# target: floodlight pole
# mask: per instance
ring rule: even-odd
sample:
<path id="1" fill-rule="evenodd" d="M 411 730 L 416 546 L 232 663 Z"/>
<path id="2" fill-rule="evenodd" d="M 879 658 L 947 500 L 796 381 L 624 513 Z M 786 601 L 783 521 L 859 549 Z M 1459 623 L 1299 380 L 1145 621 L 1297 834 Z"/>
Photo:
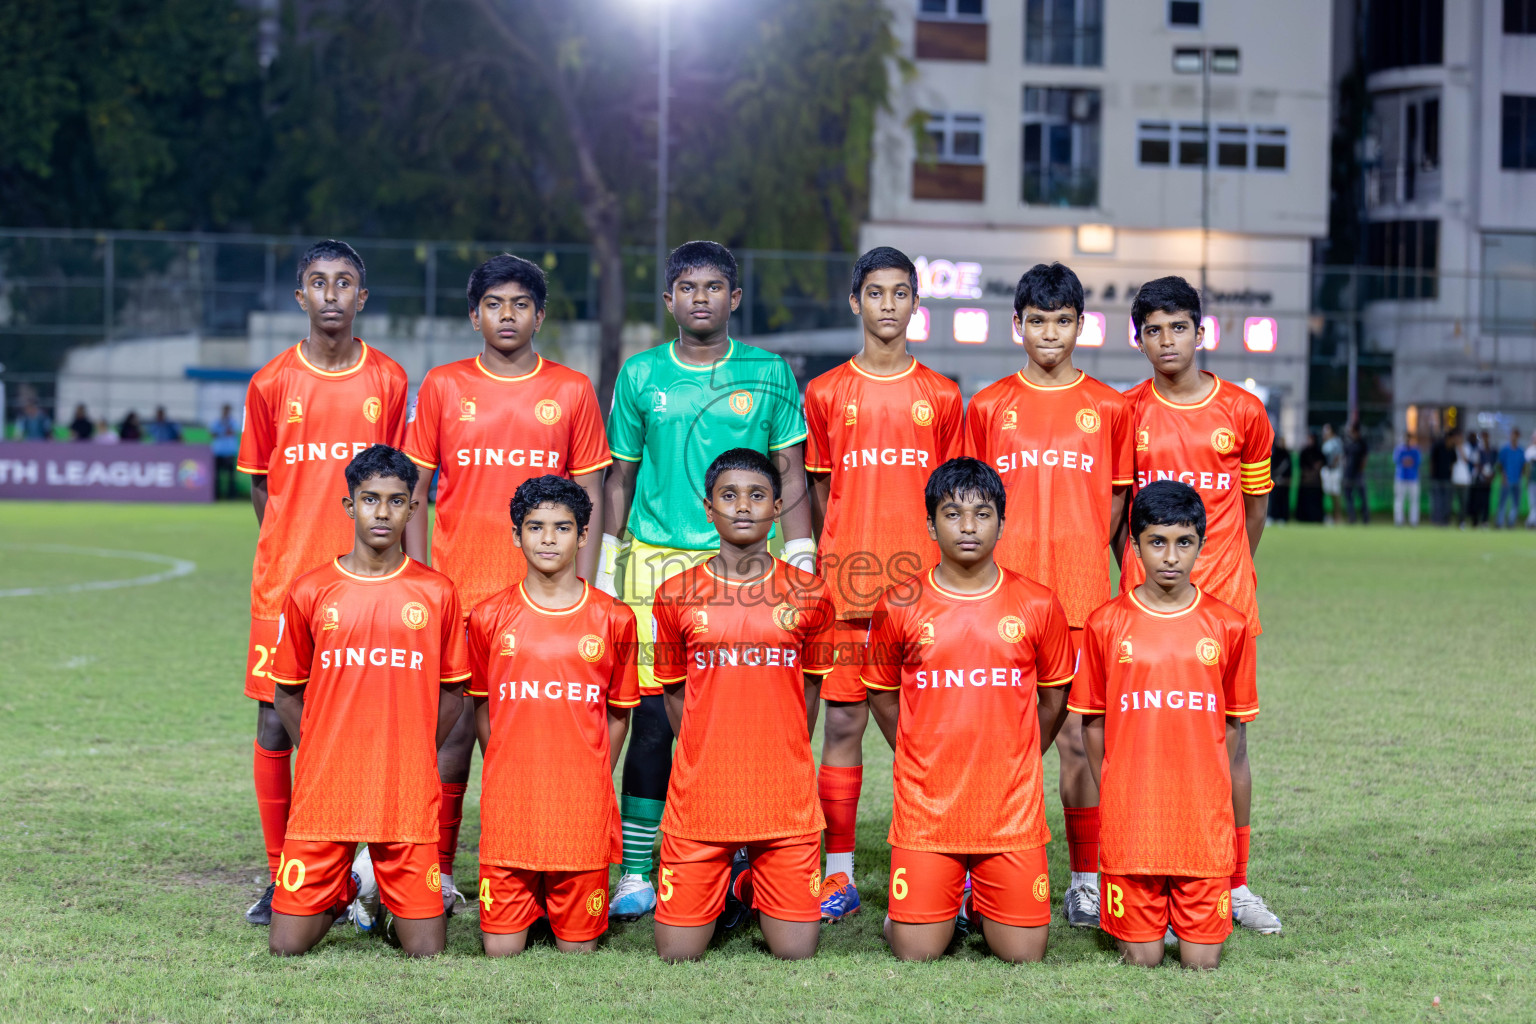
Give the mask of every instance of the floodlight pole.
<path id="1" fill-rule="evenodd" d="M 670 67 L 669 4 L 664 0 L 658 3 L 657 181 L 656 187 L 655 237 L 655 321 L 657 342 L 664 340 L 666 317 L 666 309 L 662 294 L 665 283 L 665 267 L 667 255 L 669 115 Z"/>
<path id="2" fill-rule="evenodd" d="M 1206 150 L 1201 173 L 1201 252 L 1199 272 L 1199 287 L 1203 315 L 1208 302 L 1208 256 L 1210 225 L 1210 180 L 1211 164 L 1215 156 L 1215 147 L 1211 132 L 1210 109 L 1210 79 L 1213 51 L 1211 47 L 1201 46 L 1202 100 L 1202 129 Z M 1206 338 L 1197 349 L 1197 366 L 1203 370 L 1207 364 Z"/>

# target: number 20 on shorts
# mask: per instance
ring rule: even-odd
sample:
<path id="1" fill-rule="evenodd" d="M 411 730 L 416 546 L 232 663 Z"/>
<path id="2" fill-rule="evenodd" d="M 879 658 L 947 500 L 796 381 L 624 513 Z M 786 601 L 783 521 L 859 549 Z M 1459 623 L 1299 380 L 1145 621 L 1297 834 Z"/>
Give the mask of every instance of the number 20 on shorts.
<path id="1" fill-rule="evenodd" d="M 303 886 L 307 870 L 303 861 L 296 859 L 287 859 L 285 855 L 280 855 L 280 861 L 276 877 L 278 883 L 288 892 L 295 892 Z"/>

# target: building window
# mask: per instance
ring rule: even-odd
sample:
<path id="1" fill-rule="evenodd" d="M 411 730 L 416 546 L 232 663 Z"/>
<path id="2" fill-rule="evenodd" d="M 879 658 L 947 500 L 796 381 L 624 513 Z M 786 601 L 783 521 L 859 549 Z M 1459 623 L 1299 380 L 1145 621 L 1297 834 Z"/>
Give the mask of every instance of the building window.
<path id="1" fill-rule="evenodd" d="M 922 152 L 913 167 L 913 198 L 977 202 L 984 201 L 985 176 L 984 155 L 984 120 L 982 115 L 944 112 L 930 114 L 925 129 Z"/>
<path id="2" fill-rule="evenodd" d="M 1481 317 L 1484 330 L 1490 333 L 1529 335 L 1536 320 L 1536 290 L 1530 286 L 1531 271 L 1536 265 L 1536 234 L 1484 232 L 1482 237 L 1483 244 Z"/>
<path id="3" fill-rule="evenodd" d="M 1501 167 L 1506 170 L 1536 170 L 1536 96 L 1503 95 L 1502 100 L 1501 157 Z"/>
<path id="4" fill-rule="evenodd" d="M 1507 34 L 1536 34 L 1536 0 L 1504 0 L 1503 31 Z"/>
<path id="5" fill-rule="evenodd" d="M 1168 23 L 1170 27 L 1199 29 L 1202 24 L 1202 0 L 1168 0 Z"/>
<path id="6" fill-rule="evenodd" d="M 1025 63 L 1043 65 L 1102 66 L 1102 0 L 1027 0 L 1026 12 Z"/>
<path id="7" fill-rule="evenodd" d="M 1288 129 L 1284 127 L 1214 124 L 1215 146 L 1213 154 L 1203 124 L 1144 121 L 1138 124 L 1137 141 L 1138 164 L 1145 166 L 1200 168 L 1209 165 L 1220 170 L 1286 171 L 1288 164 Z"/>
<path id="8" fill-rule="evenodd" d="M 1395 299 L 1431 299 L 1437 296 L 1438 238 L 1438 220 L 1402 220 L 1373 222 L 1366 225 L 1366 264 L 1381 271 L 1368 280 L 1371 286 L 1368 291 L 1374 298 Z"/>
<path id="9" fill-rule="evenodd" d="M 1171 159 L 1171 148 L 1172 130 L 1169 122 L 1139 122 L 1137 139 L 1138 163 L 1149 166 L 1167 166 Z"/>
<path id="10" fill-rule="evenodd" d="M 981 114 L 947 113 L 930 114 L 926 129 L 926 156 L 931 160 L 952 163 L 980 163 L 983 159 L 984 120 Z"/>
<path id="11" fill-rule="evenodd" d="M 1101 95 L 1098 89 L 1062 89 L 1025 86 L 1023 98 L 1022 129 L 1023 200 L 1026 204 L 1077 207 L 1091 207 L 1097 205 L 1099 169 Z"/>
<path id="12" fill-rule="evenodd" d="M 1283 171 L 1287 170 L 1288 129 L 1281 127 L 1254 127 L 1254 157 L 1253 166 L 1255 170 Z"/>
<path id="13" fill-rule="evenodd" d="M 920 18 L 928 20 L 983 20 L 985 16 L 985 0 L 919 0 L 918 13 Z"/>
<path id="14" fill-rule="evenodd" d="M 1436 200 L 1441 196 L 1439 158 L 1439 130 L 1440 96 L 1438 89 L 1377 94 L 1372 103 L 1370 135 L 1377 157 L 1375 164 L 1366 171 L 1366 197 L 1368 205 L 1375 206 Z"/>
<path id="15" fill-rule="evenodd" d="M 1378 71 L 1392 68 L 1442 64 L 1444 0 L 1398 0 L 1388 4 L 1373 4 L 1369 9 L 1366 37 L 1368 71 Z"/>

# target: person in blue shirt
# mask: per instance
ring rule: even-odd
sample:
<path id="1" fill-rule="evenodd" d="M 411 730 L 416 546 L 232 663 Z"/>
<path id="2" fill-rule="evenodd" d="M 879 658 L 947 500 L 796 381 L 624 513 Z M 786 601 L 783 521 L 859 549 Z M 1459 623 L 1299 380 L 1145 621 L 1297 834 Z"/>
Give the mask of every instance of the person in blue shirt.
<path id="1" fill-rule="evenodd" d="M 180 442 L 181 438 L 180 428 L 175 421 L 169 419 L 164 406 L 158 406 L 153 419 L 147 429 L 151 442 L 159 444 Z"/>
<path id="2" fill-rule="evenodd" d="M 1499 472 L 1502 478 L 1498 510 L 1495 522 L 1499 528 L 1513 528 L 1517 525 L 1519 506 L 1520 482 L 1525 469 L 1525 453 L 1520 444 L 1520 431 L 1512 430 L 1509 442 L 1500 448 L 1497 454 Z"/>
<path id="3" fill-rule="evenodd" d="M 230 404 L 223 404 L 220 418 L 210 425 L 211 450 L 215 463 L 215 500 L 235 497 L 236 458 L 238 454 L 241 430 L 232 418 Z"/>
<path id="4" fill-rule="evenodd" d="M 1395 526 L 1403 526 L 1406 520 L 1413 528 L 1419 524 L 1420 512 L 1420 476 L 1421 454 L 1412 436 L 1404 436 L 1394 452 L 1394 487 L 1393 514 Z"/>

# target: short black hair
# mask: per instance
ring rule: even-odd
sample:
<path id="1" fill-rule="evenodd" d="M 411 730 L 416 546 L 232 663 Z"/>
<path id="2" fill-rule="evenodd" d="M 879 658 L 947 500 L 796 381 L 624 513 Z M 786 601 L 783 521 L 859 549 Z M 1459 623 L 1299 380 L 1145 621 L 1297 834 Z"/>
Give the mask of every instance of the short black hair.
<path id="1" fill-rule="evenodd" d="M 1172 314 L 1182 312 L 1190 313 L 1197 329 L 1203 323 L 1200 293 L 1181 276 L 1165 276 L 1143 284 L 1138 290 L 1132 303 L 1131 314 L 1138 341 L 1147 315 L 1155 311 Z"/>
<path id="2" fill-rule="evenodd" d="M 1162 526 L 1175 525 L 1192 527 L 1203 542 L 1206 531 L 1206 510 L 1198 492 L 1188 484 L 1173 480 L 1159 480 L 1147 485 L 1134 496 L 1130 518 L 1131 539 L 1137 539 L 1146 527 L 1155 525 Z"/>
<path id="3" fill-rule="evenodd" d="M 323 260 L 336 260 L 350 262 L 358 273 L 358 287 L 366 286 L 366 270 L 362 259 L 355 249 L 345 242 L 334 239 L 327 239 L 311 246 L 302 254 L 297 263 L 297 284 L 302 288 L 306 272 L 313 263 Z"/>
<path id="4" fill-rule="evenodd" d="M 928 520 L 933 520 L 940 503 L 947 497 L 961 498 L 974 494 L 995 507 L 1000 518 L 1005 518 L 1006 493 L 999 475 L 991 466 L 971 457 L 957 457 L 944 462 L 936 468 L 927 480 L 924 496 Z"/>
<path id="5" fill-rule="evenodd" d="M 914 296 L 918 293 L 918 277 L 916 268 L 912 260 L 899 250 L 888 246 L 879 246 L 860 255 L 853 266 L 850 295 L 859 295 L 866 279 L 871 272 L 884 269 L 896 269 L 907 273 Z"/>
<path id="6" fill-rule="evenodd" d="M 523 285 L 534 299 L 537 312 L 544 310 L 548 291 L 547 278 L 542 268 L 529 260 L 507 253 L 502 253 L 480 264 L 470 275 L 467 288 L 467 295 L 470 312 L 475 312 L 484 295 L 492 288 L 509 282 Z"/>
<path id="7" fill-rule="evenodd" d="M 706 501 L 712 495 L 714 487 L 722 473 L 735 470 L 762 474 L 770 481 L 774 498 L 779 499 L 782 495 L 782 482 L 780 473 L 771 460 L 755 449 L 745 448 L 736 448 L 725 451 L 715 458 L 706 471 L 704 484 Z"/>
<path id="8" fill-rule="evenodd" d="M 355 495 L 362 484 L 372 478 L 392 477 L 402 480 L 407 486 L 408 491 L 414 492 L 419 479 L 419 471 L 415 463 L 400 450 L 383 444 L 374 444 L 353 457 L 346 467 L 345 472 L 349 495 Z"/>
<path id="9" fill-rule="evenodd" d="M 528 513 L 545 504 L 562 506 L 568 509 L 576 519 L 579 531 L 584 532 L 590 521 L 592 510 L 592 502 L 585 490 L 569 478 L 548 474 L 526 480 L 518 486 L 510 503 L 510 516 L 515 527 L 519 532 Z"/>
<path id="10" fill-rule="evenodd" d="M 730 250 L 717 242 L 697 240 L 684 243 L 672 250 L 668 257 L 665 270 L 666 278 L 666 291 L 670 293 L 677 278 L 687 271 L 698 269 L 716 269 L 728 279 L 730 290 L 735 291 L 738 286 L 738 269 L 736 260 Z"/>
<path id="11" fill-rule="evenodd" d="M 1024 310 L 1028 305 L 1046 312 L 1071 307 L 1080 318 L 1084 310 L 1084 291 L 1080 281 L 1074 271 L 1059 262 L 1037 264 L 1019 278 L 1014 297 L 1014 312 L 1021 317 Z"/>

